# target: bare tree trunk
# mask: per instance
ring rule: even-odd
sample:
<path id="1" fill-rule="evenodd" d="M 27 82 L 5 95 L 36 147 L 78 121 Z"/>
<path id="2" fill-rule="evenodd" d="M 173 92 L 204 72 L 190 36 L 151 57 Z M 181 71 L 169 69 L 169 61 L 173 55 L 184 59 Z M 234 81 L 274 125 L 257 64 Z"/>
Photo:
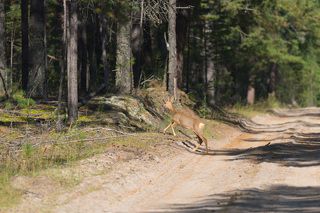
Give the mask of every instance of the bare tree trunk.
<path id="1" fill-rule="evenodd" d="M 268 93 L 269 97 L 274 97 L 275 95 L 276 80 L 277 70 L 277 64 L 272 64 L 271 70 L 270 73 L 269 88 L 269 95 Z"/>
<path id="2" fill-rule="evenodd" d="M 62 105 L 63 90 L 64 86 L 65 78 L 66 58 L 67 52 L 66 44 L 67 38 L 67 23 L 68 25 L 67 18 L 67 6 L 66 1 L 68 0 L 63 0 L 63 27 L 62 48 L 61 50 L 62 56 L 60 60 L 60 69 L 61 67 L 59 83 L 58 100 L 57 119 L 56 127 L 59 133 L 63 128 L 63 122 L 61 117 Z"/>
<path id="3" fill-rule="evenodd" d="M 185 82 L 186 92 L 189 93 L 189 89 L 190 77 L 190 63 L 191 65 L 190 60 L 190 41 L 191 33 L 190 22 L 188 23 L 187 38 L 187 63 L 186 61 L 187 66 L 186 71 Z"/>
<path id="4" fill-rule="evenodd" d="M 178 86 L 174 83 L 177 82 L 177 58 L 176 37 L 176 0 L 169 0 L 168 17 L 169 21 L 168 26 L 168 35 L 169 51 L 169 55 L 168 76 L 168 90 L 171 95 L 175 95 L 176 87 Z"/>
<path id="5" fill-rule="evenodd" d="M 143 14 L 143 5 L 144 1 L 142 0 L 141 3 L 140 10 L 134 13 L 132 22 L 131 37 L 132 51 L 134 59 L 133 69 L 134 85 L 135 88 L 138 88 L 139 86 L 140 81 L 142 72 L 141 67 L 141 56 L 142 52 L 143 36 Z"/>
<path id="6" fill-rule="evenodd" d="M 5 15 L 4 0 L 0 0 L 0 75 L 2 76 L 2 80 L 0 82 L 0 96 L 4 93 L 7 97 L 8 95 L 7 91 L 6 93 L 7 74 L 6 64 L 5 49 L 5 39 L 6 41 L 5 34 Z"/>
<path id="7" fill-rule="evenodd" d="M 14 49 L 14 45 L 16 33 L 16 29 L 17 27 L 14 22 L 12 25 L 10 42 L 10 67 L 7 77 L 8 75 L 7 87 L 9 91 L 10 95 L 12 93 L 13 81 L 13 65 Z"/>
<path id="8" fill-rule="evenodd" d="M 103 15 L 101 15 L 100 18 L 100 27 L 101 41 L 102 39 L 101 46 L 102 50 L 101 59 L 103 65 L 104 81 L 103 81 L 106 86 L 109 79 L 109 70 L 107 54 L 107 18 Z"/>
<path id="9" fill-rule="evenodd" d="M 29 49 L 29 40 L 28 29 L 29 25 L 28 18 L 28 0 L 21 0 L 21 22 L 22 42 L 22 89 L 26 92 L 27 92 L 28 86 L 29 65 L 29 55 L 28 57 Z"/>
<path id="10" fill-rule="evenodd" d="M 141 59 L 141 63 L 147 68 L 146 71 L 152 67 L 153 65 L 153 50 L 158 49 L 154 46 L 156 46 L 153 42 L 152 30 L 150 25 L 150 21 L 146 20 L 145 24 L 144 25 L 143 41 Z M 164 62 L 167 64 L 167 61 Z M 166 86 L 166 81 L 165 84 Z"/>
<path id="11" fill-rule="evenodd" d="M 124 23 L 119 23 L 118 27 L 117 48 L 117 54 L 116 65 L 117 69 L 116 76 L 116 86 L 118 89 L 120 93 L 127 94 L 131 93 L 133 85 L 132 65 L 131 58 L 131 47 L 130 42 L 131 44 L 130 37 L 131 25 L 131 21 L 128 21 Z"/>
<path id="12" fill-rule="evenodd" d="M 211 107 L 215 105 L 215 85 L 216 71 L 214 61 L 214 53 L 213 49 L 214 49 L 213 45 L 211 41 L 212 27 L 209 22 L 206 21 L 205 26 L 205 31 L 206 43 L 206 69 L 206 88 L 207 104 Z"/>
<path id="13" fill-rule="evenodd" d="M 67 63 L 68 85 L 68 119 L 69 123 L 73 123 L 77 120 L 78 116 L 78 99 L 77 68 L 77 63 L 78 55 L 77 57 L 78 52 L 77 45 L 78 25 L 77 8 L 77 0 L 71 0 L 68 7 L 70 10 L 66 13 L 69 13 L 68 21 L 69 22 L 68 37 L 67 48 L 68 46 L 67 55 Z"/>
<path id="14" fill-rule="evenodd" d="M 45 36 L 45 13 L 44 0 L 31 0 L 30 5 L 30 45 L 29 64 L 30 68 L 29 75 L 29 81 L 33 83 L 28 85 L 28 95 L 34 98 L 45 98 L 46 94 L 45 88 L 46 80 L 46 59 Z"/>
<path id="15" fill-rule="evenodd" d="M 247 104 L 252 105 L 254 104 L 255 100 L 255 89 L 253 85 L 254 84 L 249 84 L 247 92 Z"/>
<path id="16" fill-rule="evenodd" d="M 189 9 L 180 9 L 176 16 L 176 22 L 177 46 L 177 83 L 179 88 L 182 88 L 184 84 L 183 72 L 184 68 L 184 52 L 186 44 L 187 36 L 188 25 Z M 184 7 L 188 6 L 189 2 L 187 1 L 182 0 L 178 1 L 178 6 L 183 7 Z"/>
<path id="17" fill-rule="evenodd" d="M 95 16 L 90 19 L 90 20 L 87 26 L 87 36 L 88 40 L 87 43 L 89 62 L 89 69 L 87 73 L 87 86 L 88 90 L 93 91 L 97 88 L 98 65 L 97 64 L 97 55 L 96 51 L 97 47 L 97 38 L 98 40 L 97 31 L 98 33 L 97 26 L 97 17 Z"/>
<path id="18" fill-rule="evenodd" d="M 86 23 L 84 19 L 85 18 L 82 18 L 80 27 L 79 32 L 81 36 L 79 38 L 79 54 L 81 58 L 79 59 L 80 65 L 80 83 L 79 81 L 80 87 L 80 93 L 83 95 L 87 93 L 89 88 L 88 89 L 87 78 L 87 73 L 89 72 L 88 59 L 87 39 Z"/>

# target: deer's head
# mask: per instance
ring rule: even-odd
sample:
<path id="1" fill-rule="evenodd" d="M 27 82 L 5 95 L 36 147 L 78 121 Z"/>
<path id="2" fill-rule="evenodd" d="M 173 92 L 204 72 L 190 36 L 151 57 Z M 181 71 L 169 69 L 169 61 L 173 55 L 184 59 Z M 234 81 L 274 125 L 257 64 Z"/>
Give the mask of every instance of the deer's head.
<path id="1" fill-rule="evenodd" d="M 173 104 L 174 97 L 170 97 L 172 98 L 168 98 L 165 103 L 164 106 L 166 108 L 171 111 L 175 110 L 174 109 Z"/>

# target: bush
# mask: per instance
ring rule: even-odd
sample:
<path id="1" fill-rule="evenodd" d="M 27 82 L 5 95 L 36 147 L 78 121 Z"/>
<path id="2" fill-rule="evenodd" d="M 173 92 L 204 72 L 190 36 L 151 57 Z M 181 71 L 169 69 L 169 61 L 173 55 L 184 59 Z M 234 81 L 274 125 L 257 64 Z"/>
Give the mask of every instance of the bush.
<path id="1" fill-rule="evenodd" d="M 31 98 L 27 98 L 24 93 L 23 91 L 19 90 L 13 94 L 10 99 L 5 102 L 4 101 L 4 106 L 6 109 L 10 109 L 15 107 L 16 106 L 22 109 L 27 108 L 31 106 L 35 105 L 36 102 Z"/>

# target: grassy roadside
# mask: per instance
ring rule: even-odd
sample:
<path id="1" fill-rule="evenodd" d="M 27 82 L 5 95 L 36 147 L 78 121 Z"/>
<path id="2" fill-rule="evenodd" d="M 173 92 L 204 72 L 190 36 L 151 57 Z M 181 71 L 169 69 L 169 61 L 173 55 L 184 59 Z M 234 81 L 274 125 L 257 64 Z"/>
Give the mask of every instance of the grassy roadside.
<path id="1" fill-rule="evenodd" d="M 250 118 L 251 118 L 260 114 L 266 113 L 269 110 L 275 108 L 279 108 L 283 106 L 273 97 L 271 97 L 264 101 L 262 101 L 256 102 L 256 103 L 252 105 L 236 104 L 234 106 L 230 107 L 227 108 L 228 111 L 239 114 L 245 117 Z"/>
<path id="2" fill-rule="evenodd" d="M 21 147 L 14 152 L 7 147 L 3 146 L 0 152 L 1 159 L 0 166 L 0 209 L 9 207 L 18 203 L 23 192 L 12 187 L 10 183 L 12 177 L 19 176 L 36 176 L 44 170 L 51 169 L 57 169 L 67 167 L 80 160 L 91 157 L 97 154 L 103 153 L 111 147 L 120 147 L 133 148 L 143 150 L 147 150 L 157 142 L 162 140 L 158 133 L 140 133 L 134 134 L 124 133 L 120 133 L 109 128 L 76 128 L 64 133 L 60 133 L 50 132 L 35 136 L 37 140 L 33 142 L 24 143 Z M 79 178 L 71 175 L 68 177 L 59 175 L 57 172 L 48 172 L 46 175 L 57 182 L 64 187 L 69 186 L 73 186 L 80 182 Z M 15 138 L 12 135 L 20 135 L 12 132 L 11 136 L 13 142 Z"/>

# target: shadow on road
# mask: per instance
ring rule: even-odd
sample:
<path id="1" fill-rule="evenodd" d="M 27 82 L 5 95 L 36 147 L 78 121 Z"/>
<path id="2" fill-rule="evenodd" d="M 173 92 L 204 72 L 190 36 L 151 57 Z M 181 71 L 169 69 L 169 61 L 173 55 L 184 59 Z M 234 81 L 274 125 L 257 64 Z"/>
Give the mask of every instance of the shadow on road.
<path id="1" fill-rule="evenodd" d="M 320 132 L 319 123 L 312 123 L 304 121 L 302 117 L 298 117 L 300 118 L 297 120 L 275 124 L 257 124 L 251 121 L 245 123 L 248 125 L 246 127 L 253 136 L 243 140 L 248 143 L 264 142 L 268 143 L 267 145 L 246 149 L 236 149 L 215 150 L 216 155 L 232 156 L 232 160 L 250 160 L 257 163 L 265 162 L 276 163 L 285 166 L 305 167 L 312 166 L 316 166 L 320 165 Z M 285 110 L 273 112 L 278 116 L 284 117 L 297 116 L 314 116 L 320 113 L 318 108 L 308 108 L 306 109 Z M 308 133 L 303 131 L 308 130 Z M 264 134 L 269 134 L 265 136 Z"/>
<path id="2" fill-rule="evenodd" d="M 281 185 L 276 185 L 265 190 L 255 189 L 255 188 L 230 192 L 225 194 L 210 195 L 199 202 L 190 204 L 174 204 L 165 209 L 164 211 L 177 212 L 241 212 L 294 212 L 314 213 L 320 211 L 320 187 L 297 187 Z"/>
<path id="3" fill-rule="evenodd" d="M 230 160 L 250 160 L 256 163 L 268 162 L 273 163 L 277 163 L 283 166 L 289 166 L 302 167 L 315 166 L 320 165 L 320 144 L 300 144 L 289 142 L 287 143 L 273 144 L 266 146 L 262 146 L 254 148 L 243 150 L 236 149 L 226 150 L 221 150 L 215 151 L 216 155 L 222 155 L 235 156 Z"/>

